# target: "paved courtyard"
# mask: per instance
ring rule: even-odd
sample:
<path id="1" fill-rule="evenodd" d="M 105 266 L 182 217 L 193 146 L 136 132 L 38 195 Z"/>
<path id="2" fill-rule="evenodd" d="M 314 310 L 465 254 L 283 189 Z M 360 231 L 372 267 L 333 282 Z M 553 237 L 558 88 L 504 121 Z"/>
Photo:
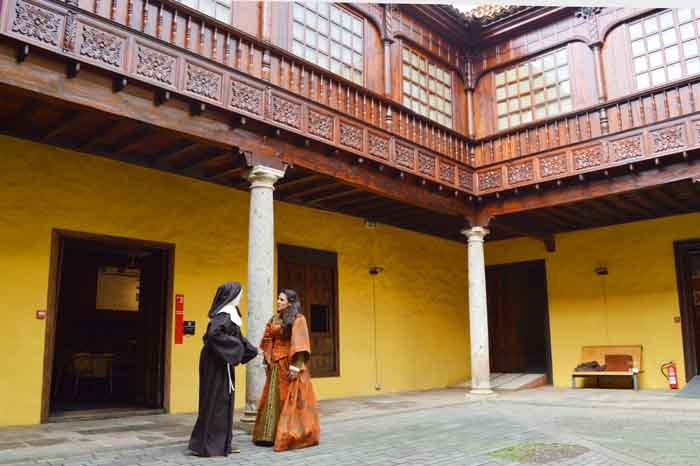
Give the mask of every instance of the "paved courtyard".
<path id="1" fill-rule="evenodd" d="M 234 439 L 243 452 L 226 458 L 206 459 L 186 455 L 186 444 L 194 418 L 191 414 L 126 417 L 120 419 L 49 424 L 33 427 L 0 429 L 0 464 L 89 465 L 132 465 L 155 466 L 182 465 L 267 465 L 390 466 L 406 465 L 421 466 L 510 466 L 536 464 L 579 466 L 642 466 L 700 466 L 700 399 L 677 398 L 669 391 L 577 390 L 543 388 L 487 397 L 472 397 L 457 389 L 408 393 L 375 397 L 325 401 L 321 403 L 322 441 L 320 446 L 303 450 L 280 453 L 252 445 L 248 436 L 238 431 Z"/>

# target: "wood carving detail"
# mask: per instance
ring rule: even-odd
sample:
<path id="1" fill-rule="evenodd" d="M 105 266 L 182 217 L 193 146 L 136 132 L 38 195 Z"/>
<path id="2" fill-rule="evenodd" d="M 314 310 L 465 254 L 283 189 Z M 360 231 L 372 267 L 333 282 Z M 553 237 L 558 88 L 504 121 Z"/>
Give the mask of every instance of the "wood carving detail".
<path id="1" fill-rule="evenodd" d="M 340 143 L 346 146 L 351 147 L 357 150 L 362 150 L 362 129 L 345 123 L 340 123 Z"/>
<path id="2" fill-rule="evenodd" d="M 308 130 L 310 133 L 328 140 L 333 140 L 333 135 L 334 121 L 333 117 L 312 110 L 308 110 Z"/>
<path id="3" fill-rule="evenodd" d="M 271 112 L 273 120 L 277 121 L 292 127 L 297 128 L 301 128 L 301 117 L 302 107 L 301 105 L 273 95 L 271 106 Z"/>
<path id="4" fill-rule="evenodd" d="M 233 80 L 231 86 L 231 98 L 230 105 L 235 108 L 243 110 L 252 113 L 258 114 L 262 111 L 263 101 L 263 90 L 253 87 L 238 81 Z"/>
<path id="5" fill-rule="evenodd" d="M 368 150 L 371 155 L 385 159 L 389 159 L 389 139 L 378 136 L 372 133 L 368 133 Z"/>
<path id="6" fill-rule="evenodd" d="M 502 186 L 503 181 L 502 176 L 502 171 L 499 169 L 495 169 L 493 170 L 486 171 L 479 174 L 479 189 L 484 190 L 493 189 Z"/>
<path id="7" fill-rule="evenodd" d="M 219 100 L 219 92 L 221 85 L 221 75 L 210 71 L 192 64 L 188 62 L 186 72 L 186 81 L 185 86 L 186 90 L 195 94 L 214 100 Z"/>
<path id="8" fill-rule="evenodd" d="M 395 148 L 394 161 L 399 165 L 410 168 L 414 168 L 415 164 L 415 154 L 413 148 L 400 143 L 396 143 Z"/>
<path id="9" fill-rule="evenodd" d="M 656 153 L 681 148 L 686 145 L 685 140 L 684 127 L 681 125 L 662 129 L 650 133 L 653 148 L 653 152 Z"/>
<path id="10" fill-rule="evenodd" d="M 605 160 L 602 147 L 601 145 L 597 145 L 576 150 L 573 152 L 574 162 L 574 168 L 577 170 L 598 166 L 602 164 Z"/>
<path id="11" fill-rule="evenodd" d="M 533 161 L 531 160 L 525 162 L 508 166 L 508 180 L 509 184 L 515 184 L 519 183 L 533 180 L 534 176 L 534 168 Z"/>
<path id="12" fill-rule="evenodd" d="M 169 55 L 161 53 L 138 44 L 136 58 L 136 74 L 154 80 L 170 85 L 174 84 L 176 65 L 176 58 Z"/>
<path id="13" fill-rule="evenodd" d="M 98 29 L 83 25 L 82 34 L 82 42 L 80 46 L 80 55 L 117 67 L 121 64 L 123 46 L 125 42 L 122 38 Z"/>
<path id="14" fill-rule="evenodd" d="M 459 186 L 465 189 L 469 190 L 473 189 L 473 173 L 463 168 L 459 168 Z"/>
<path id="15" fill-rule="evenodd" d="M 439 176 L 441 180 L 451 182 L 449 183 L 454 183 L 455 170 L 455 166 L 451 164 L 441 163 L 439 164 L 440 170 Z"/>
<path id="16" fill-rule="evenodd" d="M 12 25 L 12 31 L 24 36 L 26 36 L 51 45 L 57 46 L 58 44 L 62 20 L 61 16 L 41 8 L 22 1 L 17 1 L 15 8 L 15 15 Z"/>
<path id="17" fill-rule="evenodd" d="M 436 164 L 436 158 L 431 155 L 419 153 L 418 160 L 418 169 L 420 173 L 432 176 L 435 176 Z"/>
<path id="18" fill-rule="evenodd" d="M 613 158 L 616 161 L 625 160 L 643 156 L 641 138 L 638 136 L 635 137 L 617 140 L 611 143 Z"/>
<path id="19" fill-rule="evenodd" d="M 565 154 L 560 154 L 556 155 L 548 156 L 540 159 L 540 172 L 542 177 L 548 177 L 562 174 L 567 171 L 567 160 Z"/>

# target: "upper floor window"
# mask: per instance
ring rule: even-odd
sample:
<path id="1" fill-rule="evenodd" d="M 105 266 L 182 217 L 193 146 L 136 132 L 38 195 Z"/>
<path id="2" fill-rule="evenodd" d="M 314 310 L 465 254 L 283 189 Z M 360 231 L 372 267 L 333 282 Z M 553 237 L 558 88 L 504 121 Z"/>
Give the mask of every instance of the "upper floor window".
<path id="1" fill-rule="evenodd" d="M 231 0 L 179 0 L 184 4 L 203 13 L 204 14 L 216 18 L 216 19 L 229 24 L 231 20 Z"/>
<path id="2" fill-rule="evenodd" d="M 636 88 L 641 90 L 653 86 L 657 86 L 690 75 L 700 73 L 699 43 L 698 39 L 700 35 L 700 9 L 669 10 L 647 17 L 628 26 L 630 36 Z"/>
<path id="3" fill-rule="evenodd" d="M 403 104 L 414 111 L 448 127 L 452 127 L 452 81 L 450 72 L 430 62 L 424 57 L 408 48 L 403 48 Z"/>
<path id="4" fill-rule="evenodd" d="M 564 48 L 517 65 L 495 74 L 495 83 L 497 107 L 498 130 L 502 130 L 572 110 L 571 85 L 567 50 Z"/>
<path id="5" fill-rule="evenodd" d="M 324 2 L 294 2 L 293 7 L 293 34 L 292 49 L 293 53 L 360 85 L 364 83 L 363 79 L 364 61 L 363 55 L 364 39 L 364 25 L 363 20 L 345 9 L 335 4 Z"/>

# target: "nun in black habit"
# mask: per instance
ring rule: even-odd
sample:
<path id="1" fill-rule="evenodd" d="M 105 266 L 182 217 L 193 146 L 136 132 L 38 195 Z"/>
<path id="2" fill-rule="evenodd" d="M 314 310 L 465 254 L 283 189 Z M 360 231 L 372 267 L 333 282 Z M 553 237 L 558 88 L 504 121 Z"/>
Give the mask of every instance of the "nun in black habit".
<path id="1" fill-rule="evenodd" d="M 198 417 L 189 442 L 189 448 L 196 456 L 227 456 L 231 451 L 235 378 L 234 366 L 248 362 L 258 354 L 258 350 L 241 333 L 241 317 L 238 305 L 241 299 L 242 287 L 238 282 L 228 282 L 219 287 L 208 314 L 210 319 L 204 339 L 204 346 L 200 355 L 199 373 L 200 379 Z"/>

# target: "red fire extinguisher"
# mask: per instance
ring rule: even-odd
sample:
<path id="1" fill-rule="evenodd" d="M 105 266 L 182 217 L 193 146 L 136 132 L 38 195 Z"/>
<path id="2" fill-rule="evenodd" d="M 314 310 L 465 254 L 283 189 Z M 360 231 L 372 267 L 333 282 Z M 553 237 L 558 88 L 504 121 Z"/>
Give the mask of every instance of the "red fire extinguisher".
<path id="1" fill-rule="evenodd" d="M 661 365 L 661 372 L 668 381 L 670 389 L 678 389 L 678 382 L 676 364 L 672 361 Z"/>

